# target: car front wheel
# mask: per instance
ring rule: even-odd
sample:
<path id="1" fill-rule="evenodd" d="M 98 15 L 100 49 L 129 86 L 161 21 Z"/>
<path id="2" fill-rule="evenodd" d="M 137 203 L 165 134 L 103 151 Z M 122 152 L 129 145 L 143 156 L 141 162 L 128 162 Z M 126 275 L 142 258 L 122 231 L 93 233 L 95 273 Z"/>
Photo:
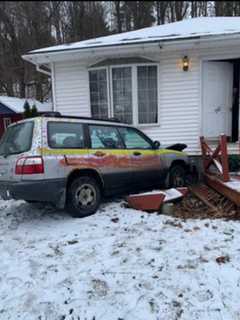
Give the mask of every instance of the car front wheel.
<path id="1" fill-rule="evenodd" d="M 96 180 L 89 176 L 81 176 L 83 177 L 76 178 L 71 184 L 68 189 L 67 203 L 66 207 L 68 212 L 74 217 L 82 218 L 91 215 L 95 213 L 99 207 L 101 200 L 101 194 L 99 186 Z"/>

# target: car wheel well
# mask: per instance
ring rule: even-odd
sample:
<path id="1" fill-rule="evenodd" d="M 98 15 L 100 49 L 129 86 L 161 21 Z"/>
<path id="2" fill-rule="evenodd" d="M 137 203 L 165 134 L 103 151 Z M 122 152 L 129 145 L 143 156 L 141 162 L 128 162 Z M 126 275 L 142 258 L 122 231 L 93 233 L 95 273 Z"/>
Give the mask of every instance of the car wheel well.
<path id="1" fill-rule="evenodd" d="M 174 179 L 173 176 L 174 168 L 180 167 L 180 169 L 183 169 L 183 174 L 182 178 L 184 181 L 184 186 L 185 184 L 185 178 L 187 171 L 187 164 L 183 161 L 185 160 L 174 160 L 171 165 L 169 169 L 168 175 L 165 183 L 166 183 L 167 188 L 174 188 L 178 186 L 179 188 L 179 180 L 177 184 L 176 184 L 173 179 Z"/>
<path id="2" fill-rule="evenodd" d="M 76 179 L 83 176 L 89 176 L 94 178 L 97 182 L 100 188 L 101 193 L 103 190 L 103 183 L 102 179 L 97 171 L 92 169 L 82 169 L 80 170 L 74 170 L 69 176 L 67 182 L 67 189 L 68 189 L 72 182 Z"/>
<path id="3" fill-rule="evenodd" d="M 186 170 L 187 169 L 187 165 L 184 160 L 174 160 L 171 165 L 170 168 L 170 169 L 174 167 L 175 166 L 180 166 L 184 168 Z"/>

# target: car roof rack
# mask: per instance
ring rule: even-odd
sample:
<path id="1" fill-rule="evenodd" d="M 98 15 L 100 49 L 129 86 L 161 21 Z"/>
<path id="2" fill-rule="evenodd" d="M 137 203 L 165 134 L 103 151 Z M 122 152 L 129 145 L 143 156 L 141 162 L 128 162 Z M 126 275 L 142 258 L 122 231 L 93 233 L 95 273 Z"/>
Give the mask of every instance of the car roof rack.
<path id="1" fill-rule="evenodd" d="M 120 123 L 122 122 L 115 118 L 105 118 L 107 119 L 101 118 L 87 117 L 75 116 L 71 116 L 63 115 L 59 112 L 47 112 L 43 114 L 40 116 L 45 117 L 50 117 L 61 118 L 74 119 L 87 120 L 98 121 L 111 122 Z"/>

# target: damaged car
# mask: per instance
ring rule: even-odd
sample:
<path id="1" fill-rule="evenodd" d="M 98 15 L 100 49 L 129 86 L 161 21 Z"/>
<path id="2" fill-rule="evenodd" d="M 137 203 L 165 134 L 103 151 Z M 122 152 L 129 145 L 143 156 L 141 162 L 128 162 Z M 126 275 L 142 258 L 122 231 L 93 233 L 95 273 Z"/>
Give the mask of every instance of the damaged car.
<path id="1" fill-rule="evenodd" d="M 96 212 L 103 197 L 132 192 L 139 190 L 150 190 L 155 187 L 180 187 L 185 185 L 186 175 L 188 171 L 188 155 L 182 151 L 186 146 L 181 144 L 174 145 L 169 148 L 161 148 L 160 143 L 152 140 L 137 128 L 112 120 L 98 120 L 90 118 L 76 117 L 68 117 L 54 114 L 24 120 L 9 126 L 0 143 L 0 196 L 5 199 L 20 199 L 30 202 L 49 202 L 60 208 L 65 208 L 73 217 L 84 217 Z"/>

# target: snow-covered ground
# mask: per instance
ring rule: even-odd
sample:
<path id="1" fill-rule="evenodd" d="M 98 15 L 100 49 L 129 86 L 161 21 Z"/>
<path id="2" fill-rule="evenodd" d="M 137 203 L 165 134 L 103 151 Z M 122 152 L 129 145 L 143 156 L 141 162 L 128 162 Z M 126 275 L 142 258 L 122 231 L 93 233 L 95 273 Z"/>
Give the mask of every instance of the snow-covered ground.
<path id="1" fill-rule="evenodd" d="M 0 319 L 43 320 L 103 320 L 144 320 L 211 319 L 240 319 L 240 222 L 217 220 L 191 220 L 186 222 L 166 216 L 145 213 L 123 208 L 121 202 L 110 203 L 103 205 L 101 210 L 95 215 L 84 219 L 73 219 L 66 214 L 49 207 L 36 208 L 23 202 L 7 201 L 0 201 Z"/>

